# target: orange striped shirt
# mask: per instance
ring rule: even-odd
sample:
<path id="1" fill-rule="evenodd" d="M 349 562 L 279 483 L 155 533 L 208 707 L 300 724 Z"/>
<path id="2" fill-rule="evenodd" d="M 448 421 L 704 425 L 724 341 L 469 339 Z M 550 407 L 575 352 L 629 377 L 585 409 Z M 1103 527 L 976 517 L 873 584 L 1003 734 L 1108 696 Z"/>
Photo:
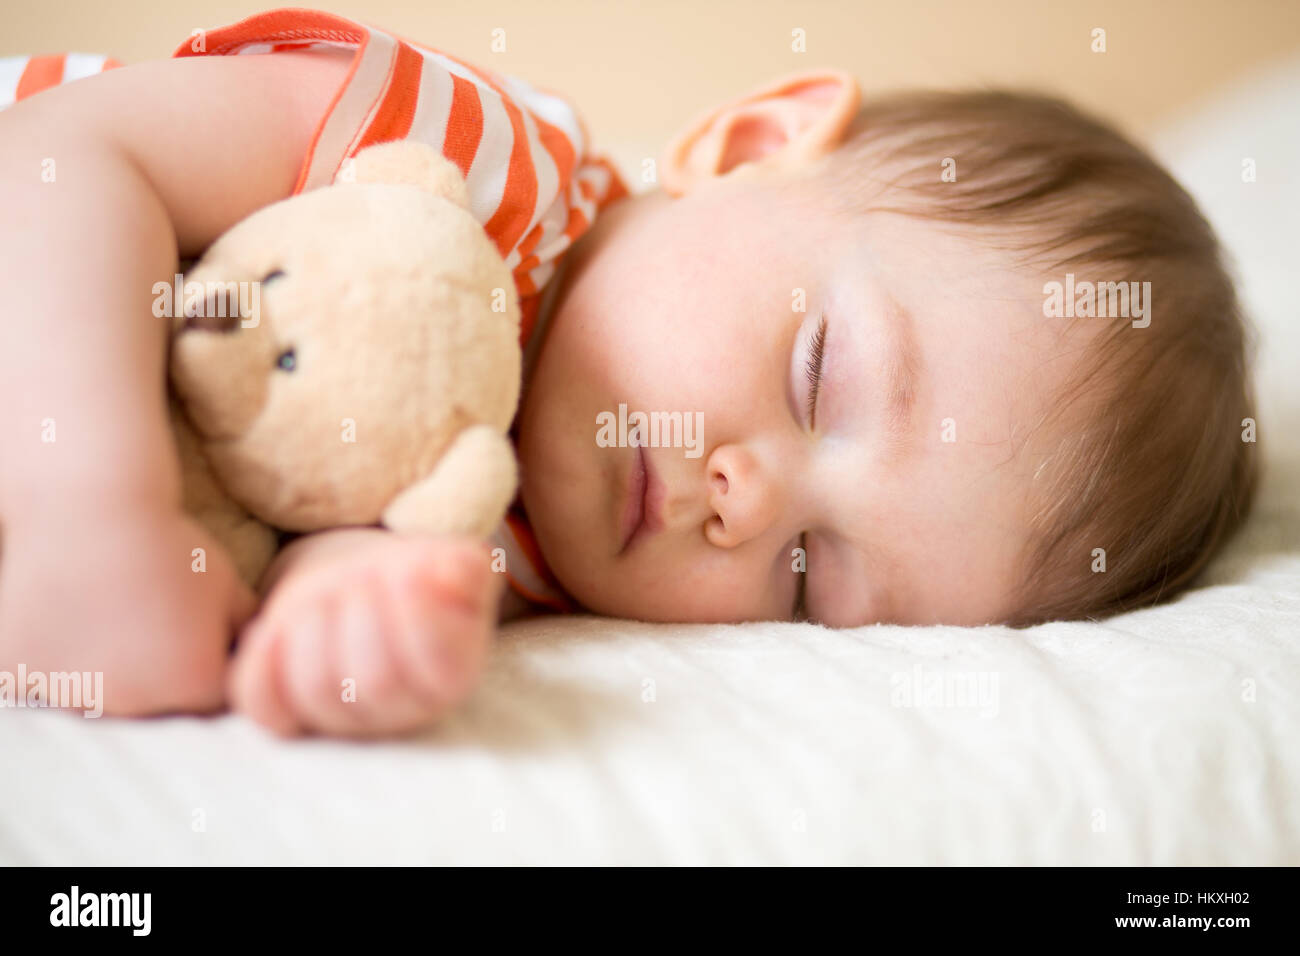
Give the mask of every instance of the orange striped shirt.
<path id="1" fill-rule="evenodd" d="M 513 272 L 520 298 L 522 317 L 521 341 L 526 343 L 536 321 L 540 291 L 553 274 L 559 258 L 590 225 L 601 207 L 628 193 L 612 163 L 589 154 L 586 132 L 575 110 L 561 98 L 396 35 L 328 13 L 286 8 L 256 15 L 227 27 L 201 32 L 177 48 L 173 56 L 254 54 L 325 47 L 350 51 L 353 59 L 346 79 L 317 126 L 293 192 L 332 183 L 346 159 L 368 145 L 400 139 L 414 139 L 440 149 L 466 176 L 473 215 L 480 221 Z"/>

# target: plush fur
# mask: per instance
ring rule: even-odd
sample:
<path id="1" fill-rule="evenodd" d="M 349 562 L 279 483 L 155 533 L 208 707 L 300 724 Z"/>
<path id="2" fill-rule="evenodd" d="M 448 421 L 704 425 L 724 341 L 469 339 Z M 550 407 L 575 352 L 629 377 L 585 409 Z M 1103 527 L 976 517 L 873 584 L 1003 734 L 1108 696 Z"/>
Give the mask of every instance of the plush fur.
<path id="1" fill-rule="evenodd" d="M 510 271 L 468 208 L 468 196 L 459 170 L 432 148 L 402 141 L 368 148 L 347 165 L 334 185 L 286 199 L 258 211 L 220 237 L 184 279 L 187 290 L 212 283 L 261 282 L 258 315 L 224 318 L 212 291 L 176 310 L 170 365 L 175 427 L 185 475 L 185 505 L 232 553 L 243 578 L 255 583 L 275 552 L 276 528 L 304 532 L 342 525 L 381 523 L 398 531 L 486 535 L 498 525 L 515 491 L 517 466 L 506 433 L 516 409 L 520 388 L 519 305 Z"/>

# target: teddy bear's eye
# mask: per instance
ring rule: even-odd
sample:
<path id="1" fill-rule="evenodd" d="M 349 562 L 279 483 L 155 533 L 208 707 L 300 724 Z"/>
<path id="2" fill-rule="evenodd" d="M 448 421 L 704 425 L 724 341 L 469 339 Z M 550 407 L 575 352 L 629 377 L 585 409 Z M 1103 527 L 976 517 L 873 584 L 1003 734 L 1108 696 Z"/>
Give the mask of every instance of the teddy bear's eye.
<path id="1" fill-rule="evenodd" d="M 294 371 L 296 367 L 296 356 L 294 348 L 290 348 L 279 355 L 277 359 L 276 365 L 279 370 L 290 372 Z"/>

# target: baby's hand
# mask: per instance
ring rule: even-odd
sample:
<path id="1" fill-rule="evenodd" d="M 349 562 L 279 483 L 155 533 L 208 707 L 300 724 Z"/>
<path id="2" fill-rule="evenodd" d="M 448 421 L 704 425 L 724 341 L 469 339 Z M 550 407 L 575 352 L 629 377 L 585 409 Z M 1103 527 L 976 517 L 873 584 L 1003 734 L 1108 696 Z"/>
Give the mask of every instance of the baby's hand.
<path id="1" fill-rule="evenodd" d="M 317 733 L 350 736 L 380 736 L 412 730 L 431 723 L 469 695 L 477 682 L 495 626 L 502 580 L 490 570 L 488 549 L 477 541 L 455 538 L 406 538 L 383 531 L 325 562 L 287 571 L 242 634 L 230 674 L 229 695 L 232 707 L 282 735 Z"/>

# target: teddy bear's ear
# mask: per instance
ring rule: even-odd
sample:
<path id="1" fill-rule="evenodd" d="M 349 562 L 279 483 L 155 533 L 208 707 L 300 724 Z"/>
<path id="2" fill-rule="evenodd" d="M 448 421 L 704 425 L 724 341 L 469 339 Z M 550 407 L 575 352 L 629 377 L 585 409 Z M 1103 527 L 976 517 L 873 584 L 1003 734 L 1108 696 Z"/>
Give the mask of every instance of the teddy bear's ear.
<path id="1" fill-rule="evenodd" d="M 416 186 L 469 210 L 469 196 L 464 179 L 458 167 L 433 148 L 425 144 L 412 141 L 395 141 L 367 147 L 346 164 L 336 182 L 372 183 Z"/>

